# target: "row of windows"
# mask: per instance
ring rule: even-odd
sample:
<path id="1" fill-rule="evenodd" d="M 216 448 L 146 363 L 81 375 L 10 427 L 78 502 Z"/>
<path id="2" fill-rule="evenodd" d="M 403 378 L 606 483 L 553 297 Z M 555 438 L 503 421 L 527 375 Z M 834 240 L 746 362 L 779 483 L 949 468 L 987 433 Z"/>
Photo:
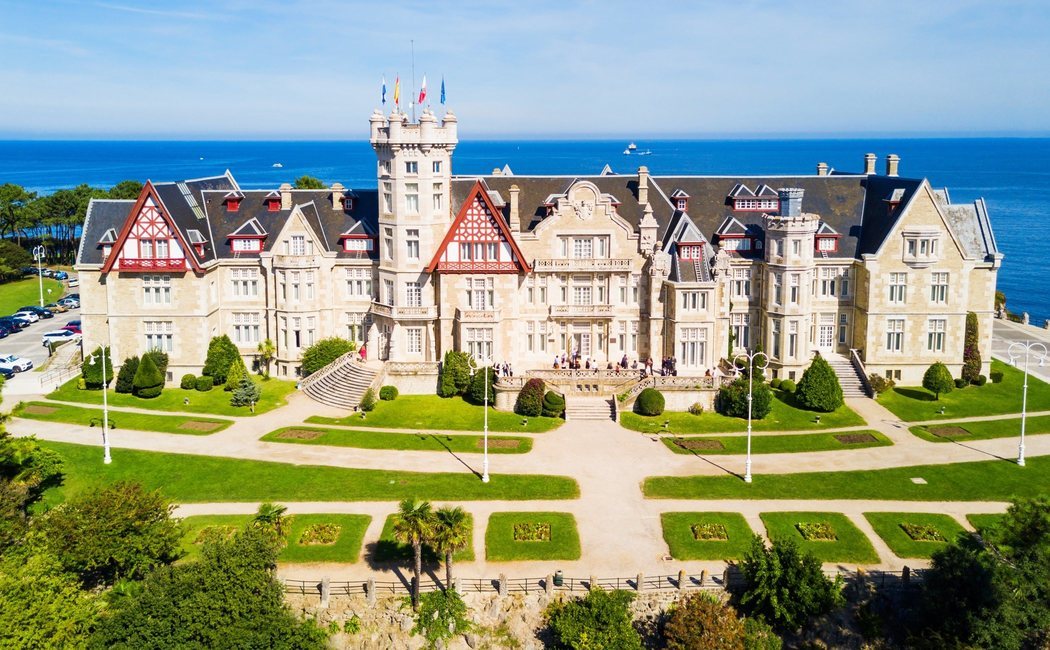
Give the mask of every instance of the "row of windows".
<path id="1" fill-rule="evenodd" d="M 888 293 L 888 299 L 890 303 L 903 305 L 907 302 L 908 272 L 895 272 L 889 274 Z M 931 278 L 929 298 L 931 303 L 940 304 L 946 304 L 948 299 L 949 274 L 945 272 L 931 272 Z"/>
<path id="2" fill-rule="evenodd" d="M 927 321 L 926 351 L 933 352 L 944 352 L 945 346 L 946 319 L 935 318 Z M 888 318 L 886 329 L 886 352 L 902 353 L 905 330 L 905 318 Z"/>
<path id="3" fill-rule="evenodd" d="M 405 183 L 404 197 L 407 214 L 418 214 L 420 207 L 420 183 Z M 442 210 L 444 206 L 444 192 L 442 183 L 433 183 L 431 187 L 431 203 L 433 210 L 438 211 Z M 393 213 L 393 186 L 391 182 L 383 182 L 383 207 L 385 212 Z"/>

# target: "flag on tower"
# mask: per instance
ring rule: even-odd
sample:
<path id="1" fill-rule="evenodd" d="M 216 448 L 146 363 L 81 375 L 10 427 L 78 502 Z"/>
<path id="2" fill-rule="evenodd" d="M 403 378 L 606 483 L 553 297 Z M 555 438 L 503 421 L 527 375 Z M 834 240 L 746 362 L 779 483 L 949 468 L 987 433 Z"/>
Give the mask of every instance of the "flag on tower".
<path id="1" fill-rule="evenodd" d="M 385 108 L 387 90 L 385 80 L 385 74 L 382 79 L 381 94 L 381 103 Z"/>
<path id="2" fill-rule="evenodd" d="M 400 86 L 399 75 L 395 79 L 395 84 L 393 96 L 393 100 L 396 106 L 399 106 L 400 102 Z"/>
<path id="3" fill-rule="evenodd" d="M 446 102 L 445 83 L 443 76 L 442 76 L 440 92 L 440 102 L 443 106 Z"/>
<path id="4" fill-rule="evenodd" d="M 426 78 L 425 74 L 424 74 L 419 94 L 417 103 L 421 105 L 424 101 L 426 97 Z"/>

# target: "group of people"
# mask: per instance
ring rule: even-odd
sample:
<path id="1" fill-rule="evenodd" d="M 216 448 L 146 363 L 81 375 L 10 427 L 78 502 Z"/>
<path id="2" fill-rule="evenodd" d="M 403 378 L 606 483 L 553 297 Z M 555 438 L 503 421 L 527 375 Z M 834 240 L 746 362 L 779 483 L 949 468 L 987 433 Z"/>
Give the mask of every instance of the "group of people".
<path id="1" fill-rule="evenodd" d="M 554 356 L 553 369 L 585 370 L 597 373 L 602 368 L 597 360 L 593 360 L 589 357 L 582 357 L 577 351 L 568 356 L 564 353 Z M 630 360 L 625 353 L 618 363 L 607 362 L 605 370 L 618 374 L 629 369 L 636 371 L 640 370 L 642 377 L 651 376 L 657 373 L 654 368 L 654 362 L 651 357 L 644 360 L 636 359 Z M 677 360 L 673 357 L 663 357 L 659 371 L 660 376 L 677 376 Z"/>

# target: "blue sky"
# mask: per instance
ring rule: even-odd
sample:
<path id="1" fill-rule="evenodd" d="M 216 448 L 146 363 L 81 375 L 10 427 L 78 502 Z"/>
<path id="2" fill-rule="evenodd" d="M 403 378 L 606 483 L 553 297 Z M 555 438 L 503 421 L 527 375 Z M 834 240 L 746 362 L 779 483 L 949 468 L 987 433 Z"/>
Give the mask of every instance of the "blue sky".
<path id="1" fill-rule="evenodd" d="M 287 138 L 360 139 L 366 136 L 368 114 L 379 105 L 379 80 L 385 74 L 391 93 L 395 75 L 401 75 L 404 99 L 411 95 L 410 41 L 414 39 L 417 84 L 425 72 L 434 104 L 442 74 L 446 78 L 449 106 L 459 115 L 464 135 L 540 137 L 911 134 L 1050 134 L 1050 3 L 998 1 L 692 1 L 356 2 L 272 0 L 162 1 L 0 0 L 0 88 L 0 138 L 73 137 L 104 138 Z"/>

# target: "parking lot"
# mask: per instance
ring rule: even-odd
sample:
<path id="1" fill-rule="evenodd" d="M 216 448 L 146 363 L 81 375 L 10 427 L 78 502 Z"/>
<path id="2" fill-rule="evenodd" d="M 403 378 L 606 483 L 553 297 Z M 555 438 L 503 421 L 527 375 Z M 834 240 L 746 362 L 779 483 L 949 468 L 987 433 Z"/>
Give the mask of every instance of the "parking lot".
<path id="1" fill-rule="evenodd" d="M 18 373 L 10 380 L 5 388 L 5 392 L 20 393 L 32 392 L 31 388 L 39 388 L 39 379 L 43 373 L 33 371 L 48 360 L 48 350 L 42 344 L 42 337 L 45 333 L 62 328 L 71 320 L 80 319 L 80 308 L 60 313 L 55 313 L 53 318 L 40 320 L 21 331 L 0 340 L 0 354 L 5 355 L 11 354 L 32 360 L 35 369 L 24 373 Z"/>

